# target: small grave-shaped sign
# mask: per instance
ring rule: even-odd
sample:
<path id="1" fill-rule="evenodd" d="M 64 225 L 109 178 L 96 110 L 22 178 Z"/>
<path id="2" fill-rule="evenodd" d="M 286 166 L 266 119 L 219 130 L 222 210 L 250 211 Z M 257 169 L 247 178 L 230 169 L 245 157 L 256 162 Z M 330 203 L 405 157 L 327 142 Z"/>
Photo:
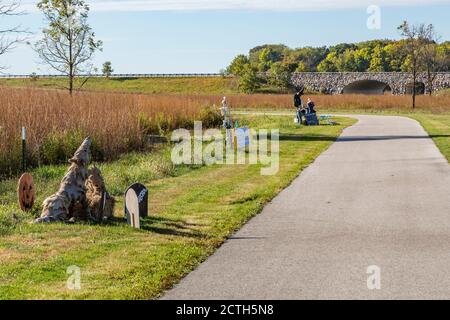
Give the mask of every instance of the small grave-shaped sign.
<path id="1" fill-rule="evenodd" d="M 127 218 L 127 222 L 134 228 L 140 228 L 140 217 L 148 217 L 148 191 L 146 187 L 141 184 L 137 183 L 128 188 L 125 194 L 125 213 Z"/>
<path id="2" fill-rule="evenodd" d="M 36 197 L 36 192 L 32 176 L 28 173 L 24 173 L 20 178 L 18 184 L 18 195 L 19 203 L 21 210 L 26 212 L 31 210 L 33 208 Z"/>

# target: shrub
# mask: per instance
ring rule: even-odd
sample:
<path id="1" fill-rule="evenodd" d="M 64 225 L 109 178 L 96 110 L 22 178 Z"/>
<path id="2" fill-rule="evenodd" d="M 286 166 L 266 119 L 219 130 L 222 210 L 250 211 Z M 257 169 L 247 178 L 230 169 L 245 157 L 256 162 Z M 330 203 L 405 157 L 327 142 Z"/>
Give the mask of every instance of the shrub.
<path id="1" fill-rule="evenodd" d="M 213 106 L 214 107 L 207 107 L 202 110 L 200 114 L 200 121 L 202 121 L 204 127 L 211 128 L 219 126 L 223 123 L 223 117 L 217 107 Z"/>

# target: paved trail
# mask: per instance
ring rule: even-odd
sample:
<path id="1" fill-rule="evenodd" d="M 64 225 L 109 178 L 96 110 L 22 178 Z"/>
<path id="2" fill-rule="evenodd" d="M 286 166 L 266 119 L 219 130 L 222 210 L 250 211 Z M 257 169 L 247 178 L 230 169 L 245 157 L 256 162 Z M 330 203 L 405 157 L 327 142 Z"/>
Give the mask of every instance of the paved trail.
<path id="1" fill-rule="evenodd" d="M 228 241 L 210 258 L 165 295 L 163 299 L 325 299 L 450 298 L 450 166 L 421 126 L 415 121 L 401 117 L 357 116 L 359 122 L 345 131 L 339 140 L 324 153 L 285 190 L 266 207 L 261 214 L 252 220 Z M 367 268 L 372 265 L 381 267 L 381 290 L 367 290 Z"/>

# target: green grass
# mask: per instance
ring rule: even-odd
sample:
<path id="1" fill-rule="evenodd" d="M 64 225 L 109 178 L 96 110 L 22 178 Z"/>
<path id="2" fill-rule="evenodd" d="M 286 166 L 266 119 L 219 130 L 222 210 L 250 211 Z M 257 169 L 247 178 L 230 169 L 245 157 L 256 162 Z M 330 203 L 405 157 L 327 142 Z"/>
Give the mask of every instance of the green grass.
<path id="1" fill-rule="evenodd" d="M 83 86 L 82 90 L 101 91 L 109 91 L 125 93 L 164 94 L 187 94 L 206 95 L 210 94 L 219 95 L 237 94 L 242 93 L 239 89 L 239 79 L 234 77 L 184 77 L 164 78 L 159 78 L 92 78 Z M 10 79 L 0 79 L 0 86 L 23 87 L 43 88 L 52 89 L 63 89 L 67 86 L 67 79 L 61 78 L 16 79 L 12 78 Z M 282 94 L 289 93 L 290 91 L 268 85 L 264 85 L 254 93 Z M 76 81 L 75 88 L 79 88 L 83 79 Z"/>
<path id="2" fill-rule="evenodd" d="M 414 114 L 408 116 L 420 122 L 421 124 L 431 137 L 441 152 L 447 159 L 450 163 L 450 114 Z"/>
<path id="3" fill-rule="evenodd" d="M 450 95 L 450 89 L 445 89 L 438 91 L 437 94 L 440 95 Z"/>
<path id="4" fill-rule="evenodd" d="M 108 79 L 104 78 L 92 78 L 83 86 L 83 90 L 106 91 L 159 94 L 230 94 L 239 92 L 237 79 L 228 77 L 186 77 L 184 78 L 112 78 Z M 63 78 L 40 78 L 35 80 L 29 79 L 0 79 L 0 85 L 16 87 L 56 88 L 62 88 L 67 87 L 67 80 Z M 80 81 L 75 86 L 79 87 Z"/>
<path id="5" fill-rule="evenodd" d="M 169 150 L 165 148 L 151 155 L 139 154 L 130 155 L 116 162 L 101 165 L 109 190 L 120 200 L 115 211 L 119 217 L 123 208 L 122 193 L 131 182 L 140 181 L 147 185 L 150 191 L 150 217 L 144 220 L 142 230 L 135 230 L 126 225 L 121 217 L 106 225 L 74 224 L 31 225 L 33 216 L 19 212 L 16 202 L 15 180 L 2 181 L 0 187 L 0 299 L 149 299 L 158 297 L 165 289 L 169 288 L 203 261 L 243 224 L 262 210 L 263 206 L 288 185 L 292 180 L 336 139 L 344 128 L 355 122 L 351 119 L 339 118 L 337 126 L 297 127 L 292 122 L 292 117 L 247 116 L 241 122 L 255 128 L 279 128 L 282 138 L 280 142 L 280 172 L 273 176 L 260 176 L 261 165 L 217 165 L 209 167 L 174 167 L 168 164 Z M 55 191 L 66 167 L 62 166 L 41 167 L 32 172 L 35 178 L 39 202 Z M 68 291 L 66 268 L 72 265 L 80 266 L 82 290 Z M 40 214 L 38 207 L 33 214 Z"/>

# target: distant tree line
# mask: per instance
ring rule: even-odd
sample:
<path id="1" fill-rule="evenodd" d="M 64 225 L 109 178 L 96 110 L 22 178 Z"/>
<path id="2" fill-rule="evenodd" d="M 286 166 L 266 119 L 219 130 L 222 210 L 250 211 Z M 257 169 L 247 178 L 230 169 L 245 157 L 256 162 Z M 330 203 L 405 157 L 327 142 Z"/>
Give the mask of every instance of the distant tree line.
<path id="1" fill-rule="evenodd" d="M 264 85 L 269 85 L 284 89 L 289 89 L 291 75 L 295 72 L 413 72 L 427 72 L 450 71 L 450 41 L 440 42 L 432 25 L 426 26 L 420 25 L 413 28 L 420 31 L 413 35 L 404 33 L 404 29 L 399 28 L 405 39 L 399 40 L 374 40 L 355 43 L 343 43 L 332 46 L 312 47 L 308 46 L 293 49 L 281 44 L 275 45 L 263 45 L 251 49 L 247 55 L 240 55 L 236 56 L 226 70 L 227 74 L 238 76 L 241 89 L 245 92 L 251 92 Z"/>

